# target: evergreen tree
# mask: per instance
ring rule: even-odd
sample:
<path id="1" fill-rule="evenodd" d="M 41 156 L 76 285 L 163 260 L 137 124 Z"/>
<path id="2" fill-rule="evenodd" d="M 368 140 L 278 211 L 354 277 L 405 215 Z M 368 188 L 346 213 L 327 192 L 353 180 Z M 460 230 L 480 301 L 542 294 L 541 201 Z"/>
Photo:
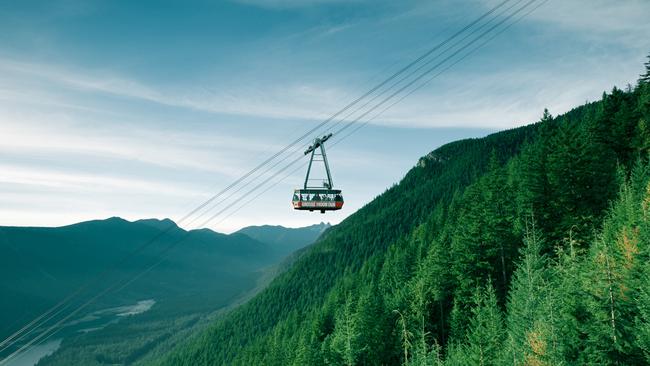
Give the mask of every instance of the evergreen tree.
<path id="1" fill-rule="evenodd" d="M 526 233 L 524 240 L 524 246 L 521 250 L 521 259 L 518 267 L 514 274 L 507 308 L 508 314 L 506 322 L 507 330 L 507 337 L 504 358 L 504 363 L 512 365 L 545 364 L 555 364 L 559 362 L 554 342 L 557 337 L 555 326 L 554 312 L 557 312 L 555 301 L 548 286 L 550 275 L 546 257 L 539 252 L 543 246 L 540 235 L 534 226 L 534 221 L 531 228 Z"/>
<path id="2" fill-rule="evenodd" d="M 598 117 L 590 120 L 589 127 L 592 133 L 592 138 L 604 148 L 611 150 L 614 154 L 619 164 L 627 165 L 633 163 L 636 156 L 634 156 L 635 148 L 634 144 L 629 143 L 635 139 L 635 134 L 639 121 L 639 111 L 636 106 L 638 99 L 631 91 L 623 91 L 615 87 L 610 94 L 604 96 L 602 106 L 602 111 Z"/>
<path id="3" fill-rule="evenodd" d="M 647 363 L 650 364 L 650 183 L 646 182 L 649 175 L 647 171 L 648 165 L 646 162 L 644 172 L 637 175 L 647 179 L 638 179 L 637 189 L 641 192 L 640 196 L 641 206 L 639 230 L 639 240 L 640 248 L 639 259 L 641 264 L 639 274 L 639 295 L 636 303 L 637 307 L 637 314 L 634 331 L 636 338 L 636 345 L 642 352 Z M 634 179 L 635 175 L 631 177 Z"/>
<path id="4" fill-rule="evenodd" d="M 436 339 L 436 343 L 442 345 L 446 344 L 448 335 L 449 311 L 451 307 L 451 287 L 452 283 L 449 268 L 451 258 L 448 255 L 449 251 L 445 246 L 443 241 L 436 239 L 431 241 L 429 250 L 418 272 L 417 277 L 422 279 L 428 300 L 427 305 L 430 305 L 429 310 L 429 317 L 434 319 L 431 330 L 431 336 Z"/>
<path id="5" fill-rule="evenodd" d="M 283 337 L 281 333 L 281 327 L 276 327 L 272 334 L 267 347 L 266 347 L 268 351 L 265 355 L 265 364 L 271 366 L 278 366 L 286 364 L 287 356 L 286 349 L 282 341 Z"/>
<path id="6" fill-rule="evenodd" d="M 467 319 L 463 314 L 460 309 L 458 302 L 454 298 L 452 308 L 450 312 L 449 319 L 449 340 L 458 342 L 464 338 L 467 327 Z M 448 341 L 447 344 L 454 344 Z"/>
<path id="7" fill-rule="evenodd" d="M 570 233 L 565 246 L 557 247 L 556 262 L 552 270 L 548 300 L 552 305 L 548 307 L 550 316 L 556 332 L 562 336 L 552 340 L 553 348 L 558 358 L 569 364 L 575 364 L 584 350 L 583 341 L 584 335 L 581 324 L 586 319 L 585 315 L 587 311 L 584 304 L 584 300 L 587 296 L 583 288 L 582 279 L 584 275 L 581 260 L 580 250 Z"/>
<path id="8" fill-rule="evenodd" d="M 571 229 L 580 242 L 584 242 L 590 235 L 598 221 L 601 217 L 613 192 L 615 165 L 611 155 L 605 147 L 594 139 L 590 132 L 578 126 L 573 122 L 566 121 L 560 127 L 557 133 L 551 141 L 551 150 L 548 157 L 548 179 L 550 187 L 550 193 L 548 197 L 553 213 L 549 218 L 554 227 L 550 231 L 551 240 L 560 241 Z"/>
<path id="9" fill-rule="evenodd" d="M 638 225 L 641 212 L 636 193 L 629 183 L 623 187 L 619 200 L 605 223 L 602 235 L 597 238 L 591 249 L 589 265 L 590 279 L 586 284 L 590 296 L 587 305 L 591 317 L 586 325 L 588 334 L 585 356 L 588 361 L 603 364 L 638 364 L 642 358 L 640 350 L 634 346 L 635 340 L 633 323 L 637 309 L 634 299 L 638 297 L 639 281 L 638 273 L 642 273 L 642 267 L 639 260 L 640 246 Z"/>
<path id="10" fill-rule="evenodd" d="M 430 334 L 428 330 L 428 307 L 430 303 L 430 295 L 429 288 L 424 277 L 420 275 L 415 277 L 409 284 L 409 290 L 411 297 L 408 312 L 409 318 L 413 336 L 413 352 L 412 361 L 408 364 L 413 365 L 419 365 L 424 366 L 428 364 L 428 359 L 430 350 L 428 341 Z"/>
<path id="11" fill-rule="evenodd" d="M 496 294 L 492 285 L 488 283 L 484 290 L 477 290 L 474 297 L 474 305 L 466 339 L 465 353 L 469 364 L 482 366 L 489 365 L 494 365 L 498 364 L 500 354 L 503 341 L 503 324 L 502 317 L 497 302 Z"/>
<path id="12" fill-rule="evenodd" d="M 447 350 L 446 356 L 444 362 L 444 366 L 466 366 L 472 364 L 468 357 L 468 355 L 463 344 L 454 341 L 448 345 Z"/>
<path id="13" fill-rule="evenodd" d="M 639 83 L 650 83 L 650 55 L 647 56 L 648 60 L 644 65 L 645 67 L 645 73 L 641 74 L 640 76 Z"/>
<path id="14" fill-rule="evenodd" d="M 492 269 L 487 257 L 486 248 L 483 240 L 487 227 L 482 210 L 483 202 L 482 187 L 476 184 L 467 189 L 463 197 L 463 207 L 461 207 L 457 226 L 452 238 L 451 253 L 454 259 L 452 263 L 452 270 L 456 283 L 456 290 L 454 296 L 457 301 L 459 310 L 465 312 L 471 302 L 472 294 L 477 285 L 477 280 L 486 278 Z"/>
<path id="15" fill-rule="evenodd" d="M 356 326 L 360 335 L 357 347 L 359 348 L 357 359 L 359 365 L 374 365 L 381 364 L 396 357 L 392 354 L 393 348 L 389 341 L 391 337 L 390 331 L 391 325 L 385 311 L 385 306 L 383 301 L 383 297 L 379 292 L 378 287 L 373 281 L 362 293 L 357 304 L 356 316 Z"/>
<path id="16" fill-rule="evenodd" d="M 299 343 L 297 349 L 294 350 L 295 354 L 293 365 L 297 366 L 306 365 L 320 366 L 324 365 L 324 361 L 320 352 L 320 344 L 318 340 L 318 335 L 319 331 L 318 322 L 312 320 L 310 329 L 301 330 L 299 337 Z"/>
<path id="17" fill-rule="evenodd" d="M 551 151 L 551 146 L 549 142 L 555 133 L 557 122 L 549 112 L 548 109 L 544 109 L 543 115 L 539 123 L 536 139 L 525 145 L 520 155 L 513 160 L 513 165 L 511 169 L 511 185 L 516 187 L 515 195 L 517 218 L 517 225 L 521 231 L 525 226 L 525 221 L 534 216 L 540 225 L 540 229 L 546 233 L 555 227 L 554 216 L 554 211 L 549 202 L 552 194 L 547 172 L 548 162 L 548 157 Z M 552 248 L 543 247 L 542 252 L 548 254 L 552 252 Z"/>
<path id="18" fill-rule="evenodd" d="M 513 233 L 514 213 L 515 208 L 507 188 L 506 170 L 500 167 L 495 153 L 493 152 L 490 159 L 488 173 L 478 181 L 468 188 L 463 196 L 461 211 L 451 243 L 452 265 L 452 272 L 457 283 L 455 295 L 455 299 L 459 299 L 460 310 L 467 316 L 472 292 L 477 283 L 483 283 L 489 278 L 495 279 L 498 300 L 500 304 L 504 304 L 518 241 Z"/>
<path id="19" fill-rule="evenodd" d="M 647 268 L 644 272 L 644 276 L 646 280 L 643 284 L 637 304 L 638 308 L 638 315 L 635 326 L 636 344 L 637 347 L 642 350 L 646 362 L 650 365 L 650 280 L 650 275 Z"/>
<path id="20" fill-rule="evenodd" d="M 351 294 L 346 293 L 345 300 L 336 317 L 334 333 L 332 335 L 331 348 L 337 357 L 331 364 L 340 365 L 351 366 L 356 364 L 358 358 L 359 350 L 360 334 L 357 327 L 357 320 L 355 316 L 355 300 Z"/>
<path id="21" fill-rule="evenodd" d="M 650 151 L 650 81 L 646 81 L 638 86 L 638 90 L 639 96 L 637 104 L 637 112 L 639 116 L 635 133 L 633 139 L 633 144 L 640 153 L 642 157 L 646 157 Z"/>
<path id="22" fill-rule="evenodd" d="M 387 295 L 385 301 L 389 310 L 399 309 L 404 300 L 406 290 L 404 284 L 412 277 L 414 264 L 417 260 L 416 249 L 410 240 L 404 238 L 399 240 L 393 245 L 389 246 L 385 258 L 380 275 L 379 288 L 382 293 Z"/>
<path id="23" fill-rule="evenodd" d="M 512 199 L 512 193 L 508 189 L 506 170 L 501 167 L 495 150 L 492 150 L 488 170 L 485 177 L 484 191 L 485 199 L 483 207 L 486 218 L 485 222 L 487 230 L 485 231 L 484 244 L 488 246 L 486 254 L 493 267 L 491 275 L 495 280 L 497 294 L 502 304 L 506 298 L 510 276 L 513 270 L 512 265 L 516 256 L 518 241 L 513 232 L 515 209 Z"/>
<path id="24" fill-rule="evenodd" d="M 412 332 L 409 329 L 409 325 L 407 319 L 403 313 L 397 310 L 394 310 L 394 313 L 398 316 L 397 320 L 399 337 L 401 341 L 402 351 L 402 361 L 403 365 L 408 365 L 411 359 L 411 355 L 413 346 L 412 342 L 413 336 Z"/>

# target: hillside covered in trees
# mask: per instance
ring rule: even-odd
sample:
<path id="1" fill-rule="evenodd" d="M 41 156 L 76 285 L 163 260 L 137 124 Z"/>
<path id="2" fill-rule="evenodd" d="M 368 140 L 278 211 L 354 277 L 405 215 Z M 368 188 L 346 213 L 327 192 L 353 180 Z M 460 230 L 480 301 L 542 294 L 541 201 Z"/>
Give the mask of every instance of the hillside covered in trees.
<path id="1" fill-rule="evenodd" d="M 400 182 L 340 224 L 328 230 L 317 243 L 301 254 L 292 267 L 273 281 L 264 291 L 155 363 L 166 365 L 511 365 L 611 364 L 632 365 L 650 364 L 650 162 L 650 75 L 647 70 L 636 86 L 604 93 L 602 99 L 555 117 L 545 111 L 540 122 L 477 139 L 459 141 L 443 146 L 424 157 Z"/>

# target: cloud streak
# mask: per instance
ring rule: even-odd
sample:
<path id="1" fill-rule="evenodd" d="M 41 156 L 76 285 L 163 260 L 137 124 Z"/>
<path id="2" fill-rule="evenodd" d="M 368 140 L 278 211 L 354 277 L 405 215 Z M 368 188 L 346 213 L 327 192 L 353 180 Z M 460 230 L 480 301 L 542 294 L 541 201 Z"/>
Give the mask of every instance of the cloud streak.
<path id="1" fill-rule="evenodd" d="M 494 4 L 498 0 L 377 2 L 325 0 L 239 0 L 234 3 L 206 6 L 207 21 L 189 10 L 181 20 L 176 13 L 140 23 L 140 8 L 120 8 L 104 15 L 108 6 L 71 14 L 38 14 L 27 20 L 13 13 L 16 39 L 0 38 L 0 169 L 7 174 L 0 178 L 0 223 L 66 223 L 108 215 L 181 217 L 189 201 L 198 200 L 218 190 L 333 113 Z M 604 90 L 634 82 L 649 47 L 650 23 L 645 19 L 650 3 L 641 0 L 553 1 L 392 109 L 333 152 L 335 178 L 349 194 L 349 207 L 358 208 L 395 181 L 424 154 L 448 140 L 479 135 L 463 128 L 502 129 L 536 121 L 546 106 L 556 115 L 585 101 L 597 99 Z M 287 194 L 301 180 L 302 170 L 258 201 L 253 209 L 245 210 L 227 226 L 229 231 L 245 224 L 264 223 L 299 225 L 313 222 L 313 217 L 293 214 Z M 132 38 L 94 29 L 108 19 L 129 24 Z M 345 217 L 348 211 L 329 216 L 335 222 Z M 389 169 L 376 170 L 374 163 L 382 160 Z M 395 141 L 389 149 L 376 141 Z"/>
<path id="2" fill-rule="evenodd" d="M 304 8 L 322 5 L 335 4 L 341 4 L 353 2 L 361 2 L 365 0 L 233 0 L 234 2 L 242 4 L 257 6 L 264 8 L 269 8 L 273 9 L 277 8 L 281 9 L 294 8 Z"/>

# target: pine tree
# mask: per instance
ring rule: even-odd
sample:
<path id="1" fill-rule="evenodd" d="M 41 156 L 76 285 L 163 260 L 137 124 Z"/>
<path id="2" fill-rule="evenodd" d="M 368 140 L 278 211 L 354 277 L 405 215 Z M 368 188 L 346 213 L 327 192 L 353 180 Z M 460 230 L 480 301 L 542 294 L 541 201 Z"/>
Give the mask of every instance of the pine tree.
<path id="1" fill-rule="evenodd" d="M 487 226 L 483 209 L 483 187 L 478 184 L 474 184 L 465 191 L 456 227 L 451 239 L 450 256 L 454 259 L 451 263 L 451 270 L 454 280 L 454 293 L 455 309 L 458 313 L 459 319 L 467 319 L 470 315 L 470 311 L 472 304 L 472 297 L 478 283 L 487 279 L 493 268 L 487 254 L 488 247 L 484 241 L 485 233 Z M 466 326 L 462 323 L 458 323 L 461 328 Z"/>
<path id="2" fill-rule="evenodd" d="M 494 278 L 496 285 L 497 296 L 499 304 L 505 304 L 507 288 L 512 270 L 512 261 L 516 254 L 517 240 L 513 233 L 513 229 L 515 208 L 507 184 L 506 170 L 500 167 L 494 150 L 490 159 L 488 172 L 478 182 L 467 188 L 463 196 L 461 210 L 451 242 L 452 273 L 456 281 L 456 288 L 454 296 L 457 300 L 460 309 L 467 317 L 473 291 L 478 283 L 484 283 L 489 278 Z"/>
<path id="3" fill-rule="evenodd" d="M 629 164 L 634 163 L 634 144 L 629 143 L 635 139 L 635 134 L 640 118 L 636 95 L 629 91 L 623 91 L 615 87 L 609 95 L 605 95 L 602 104 L 602 111 L 598 117 L 589 120 L 589 128 L 595 141 L 615 154 L 615 156 L 619 163 L 629 168 Z"/>
<path id="4" fill-rule="evenodd" d="M 647 268 L 644 272 L 644 276 L 646 279 L 644 286 L 641 290 L 637 305 L 639 314 L 636 320 L 635 328 L 636 342 L 636 346 L 643 351 L 646 363 L 650 364 L 650 280 L 650 275 Z"/>
<path id="5" fill-rule="evenodd" d="M 588 333 L 586 355 L 587 361 L 603 364 L 636 364 L 642 361 L 641 351 L 634 346 L 635 340 L 633 323 L 637 309 L 634 299 L 638 298 L 639 282 L 638 274 L 643 271 L 639 260 L 640 248 L 639 231 L 638 227 L 641 211 L 634 188 L 629 184 L 625 184 L 621 192 L 620 197 L 606 221 L 602 233 L 592 245 L 588 269 L 589 273 L 589 280 L 586 284 L 590 296 L 587 304 L 591 318 L 586 325 Z"/>
<path id="6" fill-rule="evenodd" d="M 422 278 L 424 286 L 427 291 L 426 295 L 429 299 L 431 315 L 429 316 L 436 320 L 432 325 L 431 336 L 436 339 L 437 343 L 442 345 L 446 344 L 448 335 L 449 309 L 452 305 L 450 301 L 451 297 L 451 275 L 449 269 L 451 259 L 448 254 L 449 251 L 441 240 L 436 239 L 431 241 L 428 253 L 418 271 L 417 277 Z"/>
<path id="7" fill-rule="evenodd" d="M 514 182 L 510 183 L 517 188 L 515 196 L 517 207 L 518 226 L 524 229 L 526 219 L 534 216 L 540 224 L 540 230 L 547 232 L 551 222 L 552 212 L 549 201 L 550 193 L 550 186 L 548 180 L 546 169 L 548 153 L 546 143 L 534 143 L 526 146 L 523 150 L 519 157 L 513 164 L 511 176 Z M 551 249 L 546 247 L 541 249 L 543 253 L 550 253 Z"/>
<path id="8" fill-rule="evenodd" d="M 643 172 L 641 167 L 635 170 L 639 182 L 637 185 L 639 191 L 643 192 L 640 196 L 641 205 L 639 239 L 640 248 L 639 259 L 642 264 L 639 273 L 639 296 L 636 303 L 637 309 L 637 314 L 634 331 L 636 338 L 635 344 L 642 352 L 647 363 L 650 364 L 650 183 L 645 182 L 641 183 L 642 180 L 647 181 L 648 171 L 647 173 L 648 165 L 646 162 Z M 635 174 L 633 174 L 632 181 L 635 177 Z M 646 189 L 641 189 L 644 185 Z"/>
<path id="9" fill-rule="evenodd" d="M 650 55 L 647 56 L 648 60 L 644 65 L 645 67 L 645 73 L 640 75 L 639 83 L 650 83 Z"/>
<path id="10" fill-rule="evenodd" d="M 374 281 L 365 288 L 361 294 L 357 304 L 356 315 L 356 326 L 360 335 L 357 347 L 359 348 L 357 359 L 359 364 L 364 365 L 371 365 L 380 364 L 384 361 L 394 358 L 391 353 L 392 349 L 389 342 L 391 326 L 385 312 L 385 306 L 383 301 L 383 297 L 379 292 L 378 287 Z"/>
<path id="11" fill-rule="evenodd" d="M 505 302 L 510 276 L 513 270 L 512 263 L 516 255 L 517 240 L 513 234 L 513 229 L 515 209 L 511 198 L 512 194 L 508 189 L 506 174 L 506 170 L 500 167 L 496 151 L 492 150 L 488 171 L 484 179 L 485 181 L 484 188 L 485 202 L 483 206 L 486 228 L 484 239 L 484 244 L 488 247 L 486 253 L 493 268 L 490 276 L 495 279 L 497 295 L 501 303 Z"/>
<path id="12" fill-rule="evenodd" d="M 639 85 L 638 90 L 639 96 L 637 104 L 637 112 L 639 116 L 636 129 L 633 140 L 635 148 L 642 153 L 641 156 L 646 157 L 650 151 L 650 80 Z"/>
<path id="13" fill-rule="evenodd" d="M 502 317 L 497 302 L 496 294 L 492 285 L 488 283 L 484 290 L 477 290 L 474 297 L 474 306 L 467 336 L 465 350 L 467 359 L 469 364 L 482 366 L 498 364 L 500 354 L 503 341 L 503 324 Z"/>
<path id="14" fill-rule="evenodd" d="M 533 222 L 524 239 L 525 246 L 521 249 L 521 260 L 513 276 L 512 288 L 509 294 L 507 324 L 507 337 L 504 358 L 504 363 L 511 365 L 544 364 L 557 364 L 558 359 L 554 341 L 557 337 L 555 326 L 554 312 L 557 312 L 556 305 L 548 284 L 550 276 L 546 257 L 539 252 L 543 246 L 541 238 Z"/>
<path id="15" fill-rule="evenodd" d="M 320 344 L 318 340 L 318 329 L 317 322 L 313 321 L 309 330 L 301 330 L 299 337 L 299 341 L 297 349 L 294 350 L 296 356 L 293 362 L 293 365 L 298 366 L 307 365 L 320 366 L 324 365 L 324 361 L 320 353 Z"/>
<path id="16" fill-rule="evenodd" d="M 413 346 L 412 343 L 413 334 L 409 329 L 408 321 L 403 313 L 397 310 L 394 310 L 394 313 L 398 316 L 397 320 L 398 328 L 398 333 L 399 333 L 402 346 L 402 365 L 409 365 L 411 352 Z"/>
<path id="17" fill-rule="evenodd" d="M 282 342 L 283 337 L 281 332 L 281 328 L 276 327 L 270 337 L 267 347 L 269 351 L 265 356 L 266 360 L 265 364 L 272 366 L 277 366 L 286 364 L 287 355 L 286 354 L 286 350 Z"/>
<path id="18" fill-rule="evenodd" d="M 469 360 L 468 355 L 463 344 L 454 341 L 448 345 L 446 355 L 444 362 L 444 366 L 463 366 L 472 365 L 471 361 Z"/>
<path id="19" fill-rule="evenodd" d="M 580 242 L 584 242 L 591 234 L 595 225 L 602 216 L 607 206 L 608 200 L 613 196 L 615 163 L 612 159 L 612 154 L 587 131 L 575 125 L 574 121 L 565 121 L 560 127 L 557 133 L 551 141 L 551 150 L 548 157 L 548 179 L 550 187 L 550 194 L 548 198 L 553 214 L 549 218 L 554 227 L 549 229 L 550 239 L 554 241 L 559 241 L 571 230 Z"/>
<path id="20" fill-rule="evenodd" d="M 360 334 L 357 328 L 357 320 L 355 316 L 355 300 L 351 293 L 346 293 L 345 300 L 336 317 L 334 334 L 332 334 L 331 349 L 338 355 L 336 364 L 348 366 L 355 365 L 358 357 L 359 348 L 358 346 Z"/>
<path id="21" fill-rule="evenodd" d="M 535 139 L 525 144 L 519 156 L 514 159 L 511 169 L 511 185 L 517 188 L 514 194 L 516 203 L 517 221 L 517 227 L 521 233 L 527 219 L 533 216 L 537 219 L 541 230 L 545 233 L 549 232 L 554 226 L 554 211 L 550 204 L 550 199 L 552 195 L 550 184 L 548 178 L 548 157 L 552 150 L 550 142 L 557 130 L 558 120 L 551 115 L 546 107 L 536 129 Z M 551 254 L 552 248 L 542 248 L 542 253 Z"/>
<path id="22" fill-rule="evenodd" d="M 430 301 L 430 293 L 426 283 L 426 278 L 420 275 L 415 277 L 409 284 L 411 299 L 409 306 L 408 313 L 412 330 L 414 344 L 413 345 L 413 355 L 411 365 L 427 366 L 428 362 L 429 347 L 428 340 L 430 334 L 427 328 L 428 324 L 428 308 Z"/>
<path id="23" fill-rule="evenodd" d="M 404 300 L 406 290 L 403 284 L 405 284 L 413 274 L 413 269 L 417 256 L 410 240 L 406 239 L 400 239 L 393 245 L 389 246 L 380 274 L 379 285 L 379 289 L 382 293 L 387 295 L 385 299 L 386 305 L 389 310 L 399 309 Z"/>

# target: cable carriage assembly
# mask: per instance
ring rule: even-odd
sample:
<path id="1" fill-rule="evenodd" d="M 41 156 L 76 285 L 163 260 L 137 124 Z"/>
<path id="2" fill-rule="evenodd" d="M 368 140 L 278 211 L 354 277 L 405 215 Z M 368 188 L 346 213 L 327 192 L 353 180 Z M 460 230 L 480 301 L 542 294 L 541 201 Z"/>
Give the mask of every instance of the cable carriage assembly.
<path id="1" fill-rule="evenodd" d="M 315 138 L 314 142 L 304 153 L 304 155 L 311 154 L 309 163 L 304 183 L 303 189 L 295 189 L 292 202 L 294 209 L 299 210 L 310 210 L 308 211 L 320 210 L 322 214 L 326 211 L 338 210 L 342 208 L 344 201 L 340 190 L 334 189 L 330 170 L 324 146 L 324 143 L 333 135 L 330 133 L 319 138 Z M 319 161 L 324 163 L 327 179 L 322 181 L 322 186 L 309 186 L 310 179 L 309 178 L 314 161 Z"/>

